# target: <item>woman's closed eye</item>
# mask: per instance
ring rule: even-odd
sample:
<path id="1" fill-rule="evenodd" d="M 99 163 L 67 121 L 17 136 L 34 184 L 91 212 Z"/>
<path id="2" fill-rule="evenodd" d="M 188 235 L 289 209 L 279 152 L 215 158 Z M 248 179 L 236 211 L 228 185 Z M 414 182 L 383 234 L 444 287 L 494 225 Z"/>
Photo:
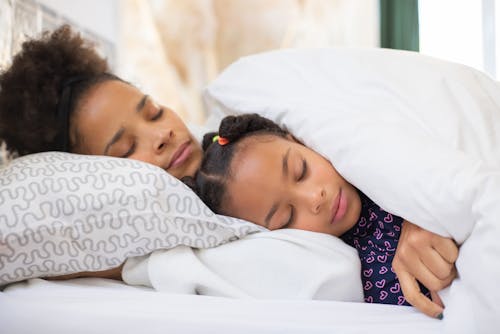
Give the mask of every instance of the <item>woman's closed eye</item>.
<path id="1" fill-rule="evenodd" d="M 133 140 L 135 141 L 131 144 L 126 152 L 120 155 L 120 157 L 125 158 L 130 157 L 135 151 L 137 144 L 135 140 Z M 157 111 L 150 119 L 150 121 L 155 121 L 159 119 L 163 116 L 164 112 L 164 109 L 162 108 L 154 108 L 158 110 Z"/>
<path id="2" fill-rule="evenodd" d="M 122 158 L 126 158 L 132 155 L 135 151 L 136 146 L 136 142 L 134 141 L 128 150 L 122 155 L 121 156 Z"/>

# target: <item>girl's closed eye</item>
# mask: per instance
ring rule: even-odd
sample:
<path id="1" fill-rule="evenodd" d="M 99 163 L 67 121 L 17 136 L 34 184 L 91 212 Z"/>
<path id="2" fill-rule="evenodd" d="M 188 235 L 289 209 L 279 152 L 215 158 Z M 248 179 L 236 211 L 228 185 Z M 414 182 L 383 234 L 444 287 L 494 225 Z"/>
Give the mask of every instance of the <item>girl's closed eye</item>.
<path id="1" fill-rule="evenodd" d="M 298 178 L 297 179 L 298 182 L 303 181 L 307 175 L 308 169 L 307 161 L 304 159 L 302 159 L 302 165 L 300 174 Z"/>
<path id="2" fill-rule="evenodd" d="M 300 170 L 297 177 L 296 176 L 296 181 L 299 182 L 303 181 L 306 178 L 308 170 L 308 166 L 307 161 L 303 158 L 302 157 L 300 167 L 301 165 Z M 294 223 L 295 215 L 295 208 L 292 206 L 290 206 L 290 212 L 288 220 L 280 227 L 280 229 L 285 228 L 290 228 L 293 223 Z"/>
<path id="3" fill-rule="evenodd" d="M 160 108 L 157 112 L 151 119 L 151 121 L 155 121 L 162 117 L 164 110 L 163 108 Z"/>

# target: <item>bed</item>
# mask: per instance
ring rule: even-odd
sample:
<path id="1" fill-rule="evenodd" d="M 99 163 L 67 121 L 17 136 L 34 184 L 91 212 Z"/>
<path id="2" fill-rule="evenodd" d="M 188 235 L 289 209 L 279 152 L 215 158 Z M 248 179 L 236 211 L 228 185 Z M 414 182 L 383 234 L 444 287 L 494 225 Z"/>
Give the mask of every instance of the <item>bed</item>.
<path id="1" fill-rule="evenodd" d="M 91 278 L 92 279 L 79 279 L 63 282 L 52 282 L 39 279 L 33 279 L 10 287 L 0 295 L 0 302 L 3 307 L 0 316 L 3 333 L 130 333 L 144 332 L 149 333 L 332 333 L 361 333 L 377 329 L 389 333 L 440 333 L 442 329 L 440 321 L 428 318 L 409 307 L 401 307 L 386 305 L 369 305 L 357 303 L 326 301 L 298 301 L 239 299 L 193 295 L 181 295 L 160 293 L 144 288 L 133 287 L 111 280 Z"/>
<path id="2" fill-rule="evenodd" d="M 496 282 L 500 275 L 500 247 L 497 243 L 500 193 L 500 98 L 496 81 L 473 69 L 408 52 L 370 49 L 308 49 L 279 51 L 244 58 L 231 66 L 206 89 L 206 104 L 211 112 L 218 115 L 257 112 L 285 126 L 302 141 L 330 159 L 344 177 L 386 209 L 438 234 L 454 238 L 461 246 L 457 265 L 459 276 L 441 295 L 447 307 L 442 321 L 429 318 L 411 308 L 359 303 L 359 285 L 352 273 L 357 269 L 351 253 L 332 240 L 326 240 L 318 251 L 321 236 L 270 234 L 244 222 L 213 215 L 200 205 L 192 209 L 187 188 L 175 188 L 186 197 L 172 199 L 150 165 L 146 177 L 135 176 L 133 186 L 125 176 L 145 165 L 99 157 L 86 158 L 54 154 L 43 155 L 18 165 L 17 172 L 26 171 L 34 162 L 42 164 L 37 173 L 26 173 L 27 177 L 57 170 L 52 177 L 61 177 L 61 170 L 80 185 L 72 188 L 72 182 L 50 183 L 49 189 L 68 187 L 52 203 L 61 203 L 69 199 L 65 191 L 81 192 L 79 187 L 95 185 L 102 194 L 74 206 L 91 228 L 67 231 L 68 226 L 47 225 L 36 231 L 49 231 L 41 238 L 60 238 L 52 244 L 78 245 L 73 249 L 52 247 L 48 256 L 47 242 L 36 242 L 36 233 L 22 236 L 31 240 L 17 243 L 32 248 L 20 250 L 9 244 L 6 231 L 0 237 L 6 257 L 0 252 L 3 283 L 28 280 L 8 285 L 0 294 L 0 322 L 5 333 L 46 332 L 173 332 L 354 333 L 376 330 L 387 332 L 493 333 L 499 325 Z M 103 270 L 117 265 L 127 258 L 146 259 L 172 257 L 170 271 L 145 262 L 154 281 L 145 283 L 141 277 L 132 279 L 134 286 L 103 279 L 79 279 L 61 282 L 46 281 L 35 277 L 87 270 Z M 81 182 L 82 158 L 89 174 L 96 173 L 93 164 L 103 164 L 113 171 L 93 182 Z M 30 180 L 0 173 L 0 186 L 27 181 L 23 189 L 47 195 L 45 187 L 33 187 Z M 0 200 L 14 208 L 26 207 L 15 201 L 29 192 L 0 190 Z M 144 202 L 124 202 L 114 199 L 123 185 Z M 325 254 L 323 261 L 340 264 L 326 273 L 316 268 L 327 268 L 315 260 L 318 252 Z M 264 252 L 255 258 L 255 249 L 264 250 L 262 240 L 271 245 L 273 257 Z M 100 224 L 88 207 L 101 212 L 110 224 Z M 175 238 L 156 238 L 165 233 L 165 226 L 174 227 Z M 157 199 L 149 216 L 142 209 L 153 197 Z M 282 260 L 291 251 L 300 253 L 296 260 Z M 254 275 L 243 277 L 237 275 L 251 267 Z M 171 218 L 161 218 L 158 225 L 148 224 L 166 213 Z M 102 180 L 114 185 L 110 188 L 98 187 Z M 65 217 L 74 217 L 75 211 L 63 210 Z M 179 249 L 191 260 L 180 261 Z M 60 166 L 54 169 L 44 167 L 47 162 Z M 46 202 L 36 204 L 36 209 L 46 208 Z M 108 251 L 106 240 L 117 247 Z M 143 217 L 142 224 L 134 224 L 136 217 Z M 149 239 L 133 237 L 149 233 Z M 13 220 L 0 215 L 0 222 Z M 170 178 L 165 184 L 178 186 Z M 170 203 L 167 211 L 162 205 L 163 201 Z M 119 193 L 119 199 L 130 199 L 126 195 Z M 259 267 L 265 258 L 267 267 Z M 298 289 L 311 283 L 310 289 Z M 26 267 L 26 261 L 37 265 Z M 326 277 L 318 282 L 314 277 Z"/>

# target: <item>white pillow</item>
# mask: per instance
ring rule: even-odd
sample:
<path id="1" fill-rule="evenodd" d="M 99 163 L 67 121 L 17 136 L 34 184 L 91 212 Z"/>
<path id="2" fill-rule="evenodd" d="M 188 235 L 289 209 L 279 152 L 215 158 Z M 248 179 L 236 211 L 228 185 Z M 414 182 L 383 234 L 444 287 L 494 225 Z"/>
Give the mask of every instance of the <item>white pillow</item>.
<path id="1" fill-rule="evenodd" d="M 462 242 L 469 235 L 473 225 L 466 212 L 457 210 L 463 195 L 454 188 L 466 186 L 457 183 L 454 177 L 472 177 L 478 168 L 500 168 L 500 97 L 498 84 L 483 74 L 470 68 L 409 52 L 380 49 L 298 49 L 271 52 L 243 58 L 224 71 L 206 90 L 205 98 L 210 111 L 227 114 L 258 113 L 279 123 L 312 148 L 328 157 L 343 176 L 382 206 L 433 231 Z M 464 221 L 460 226 L 452 226 L 457 222 Z"/>
<path id="2" fill-rule="evenodd" d="M 279 51 L 247 57 L 233 64 L 207 88 L 205 99 L 211 111 L 229 114 L 257 113 L 270 118 L 288 129 L 310 147 L 328 157 L 343 176 L 385 209 L 444 236 L 451 236 L 462 245 L 457 265 L 461 281 L 452 286 L 453 293 L 446 306 L 444 319 L 450 332 L 473 326 L 477 332 L 489 332 L 500 325 L 495 315 L 500 314 L 500 293 L 496 283 L 500 278 L 500 225 L 498 221 L 500 214 L 500 95 L 498 83 L 482 73 L 470 68 L 409 52 L 378 49 L 305 49 Z"/>
<path id="3" fill-rule="evenodd" d="M 117 267 L 129 257 L 144 255 L 158 249 L 166 249 L 181 245 L 202 248 L 213 247 L 264 229 L 242 220 L 216 215 L 210 211 L 192 191 L 181 182 L 158 167 L 134 160 L 53 152 L 48 152 L 21 157 L 0 169 L 0 285 L 33 277 L 61 275 L 85 271 L 98 271 Z"/>

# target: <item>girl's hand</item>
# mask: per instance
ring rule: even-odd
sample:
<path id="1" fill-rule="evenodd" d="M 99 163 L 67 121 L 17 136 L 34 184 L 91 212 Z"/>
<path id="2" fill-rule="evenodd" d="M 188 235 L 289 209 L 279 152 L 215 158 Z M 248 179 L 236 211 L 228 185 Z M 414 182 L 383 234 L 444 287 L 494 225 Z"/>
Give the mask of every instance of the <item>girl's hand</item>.
<path id="1" fill-rule="evenodd" d="M 403 221 L 400 238 L 392 265 L 395 272 L 398 277 L 404 296 L 409 303 L 424 313 L 432 317 L 441 318 L 444 307 L 444 305 L 436 292 L 450 285 L 452 281 L 457 275 L 455 264 L 458 254 L 458 248 L 454 241 L 450 238 L 445 238 L 424 229 L 407 221 Z M 425 286 L 431 293 L 432 301 L 421 293 L 417 280 Z"/>

